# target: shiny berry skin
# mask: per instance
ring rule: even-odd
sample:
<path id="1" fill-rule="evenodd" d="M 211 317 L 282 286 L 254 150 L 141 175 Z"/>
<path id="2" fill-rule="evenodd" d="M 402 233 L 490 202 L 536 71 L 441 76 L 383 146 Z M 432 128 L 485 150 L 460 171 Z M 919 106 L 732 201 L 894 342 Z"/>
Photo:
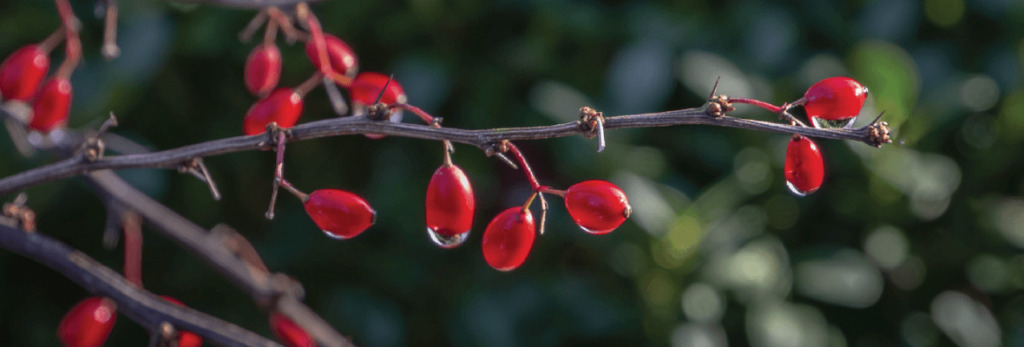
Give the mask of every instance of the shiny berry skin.
<path id="1" fill-rule="evenodd" d="M 487 263 L 493 268 L 500 271 L 510 271 L 520 266 L 528 256 L 535 238 L 535 226 L 532 214 L 529 210 L 524 210 L 520 207 L 514 207 L 505 210 L 496 216 L 487 227 L 483 235 L 482 244 L 483 255 Z"/>
<path id="2" fill-rule="evenodd" d="M 72 98 L 72 85 L 67 79 L 59 78 L 54 78 L 47 81 L 39 92 L 36 98 L 33 102 L 33 116 L 28 126 L 29 128 L 44 133 L 48 133 L 54 129 L 64 125 L 68 119 Z"/>
<path id="3" fill-rule="evenodd" d="M 272 331 L 279 341 L 288 347 L 316 347 L 316 341 L 300 326 L 284 315 L 276 312 L 270 313 L 269 321 Z"/>
<path id="4" fill-rule="evenodd" d="M 355 76 L 358 70 L 358 60 L 354 52 L 350 46 L 338 37 L 330 34 L 324 34 L 325 43 L 328 56 L 331 66 L 336 72 L 350 77 Z M 321 69 L 321 65 L 318 51 L 314 40 L 310 39 L 306 43 L 305 47 L 306 55 L 317 69 Z"/>
<path id="5" fill-rule="evenodd" d="M 253 49 L 246 61 L 244 72 L 244 80 L 247 90 L 254 95 L 262 96 L 267 94 L 277 86 L 280 78 L 282 67 L 282 60 L 281 53 L 277 46 L 272 44 L 262 44 Z"/>
<path id="6" fill-rule="evenodd" d="M 788 186 L 794 194 L 801 196 L 811 193 L 819 189 L 823 181 L 824 175 L 824 165 L 822 156 L 820 151 L 816 144 L 810 139 L 802 136 L 796 135 L 791 140 L 788 145 L 784 168 L 784 175 Z"/>
<path id="7" fill-rule="evenodd" d="M 90 297 L 76 304 L 62 319 L 58 327 L 58 337 L 65 347 L 101 347 L 108 337 L 116 321 L 116 305 L 111 299 L 100 297 Z"/>
<path id="8" fill-rule="evenodd" d="M 310 194 L 304 205 L 307 213 L 319 228 L 325 232 L 328 236 L 339 239 L 345 239 L 357 236 L 375 223 L 376 213 L 363 198 L 350 192 L 334 189 L 320 189 Z"/>
<path id="9" fill-rule="evenodd" d="M 374 104 L 387 83 L 387 90 L 380 99 L 380 102 L 389 105 L 397 103 L 404 103 L 407 99 L 403 89 L 399 83 L 392 78 L 389 83 L 390 76 L 374 72 L 362 72 L 354 79 L 352 84 L 349 88 L 351 97 L 353 102 L 368 105 Z"/>
<path id="10" fill-rule="evenodd" d="M 252 135 L 264 133 L 268 124 L 275 121 L 279 127 L 289 128 L 295 125 L 301 115 L 303 104 L 302 96 L 295 92 L 289 88 L 279 88 L 265 98 L 258 101 L 248 110 L 243 122 L 243 130 L 246 135 Z"/>
<path id="11" fill-rule="evenodd" d="M 16 100 L 27 101 L 33 97 L 38 89 L 40 83 L 46 75 L 49 69 L 50 60 L 47 54 L 39 45 L 31 44 L 17 50 L 0 64 L 0 99 L 5 100 Z"/>
<path id="12" fill-rule="evenodd" d="M 180 330 L 178 330 L 178 339 L 177 343 L 178 347 L 198 347 L 202 345 L 202 338 L 198 335 L 192 332 Z M 185 306 L 182 302 L 172 297 L 164 295 L 159 296 L 165 300 L 169 302 L 173 303 L 179 306 Z"/>
<path id="13" fill-rule="evenodd" d="M 469 232 L 472 226 L 473 216 L 475 209 L 475 201 L 471 184 L 462 169 L 455 165 L 442 165 L 433 175 L 428 186 L 426 198 L 426 223 L 428 228 L 441 235 L 450 236 Z"/>
<path id="14" fill-rule="evenodd" d="M 820 81 L 811 86 L 805 93 L 803 106 L 809 118 L 819 118 L 832 121 L 841 120 L 846 120 L 854 118 L 859 114 L 868 94 L 868 89 L 855 80 L 847 77 L 832 77 Z"/>
<path id="15" fill-rule="evenodd" d="M 574 221 L 584 230 L 593 234 L 604 234 L 613 231 L 628 218 L 632 211 L 625 193 L 617 186 L 609 182 L 601 180 L 588 180 L 576 184 L 568 188 L 564 197 L 567 210 Z"/>

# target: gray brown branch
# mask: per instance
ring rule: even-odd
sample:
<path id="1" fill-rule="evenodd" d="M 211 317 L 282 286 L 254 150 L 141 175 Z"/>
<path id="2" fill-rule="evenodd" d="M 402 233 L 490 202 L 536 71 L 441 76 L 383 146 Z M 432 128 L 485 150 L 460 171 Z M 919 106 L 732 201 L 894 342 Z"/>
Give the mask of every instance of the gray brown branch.
<path id="1" fill-rule="evenodd" d="M 578 135 L 586 132 L 578 121 L 546 126 L 504 128 L 472 130 L 405 123 L 395 123 L 376 121 L 360 116 L 327 119 L 301 124 L 289 129 L 289 142 L 334 136 L 371 133 L 438 141 L 445 140 L 472 145 L 486 151 L 502 140 L 539 140 Z M 273 141 L 267 134 L 250 136 L 243 136 L 214 140 L 158 152 L 110 156 L 87 162 L 75 157 L 0 179 L 0 194 L 6 194 L 39 184 L 99 170 L 116 170 L 134 168 L 173 168 L 188 164 L 192 159 L 250 150 L 267 149 Z M 678 125 L 709 125 L 788 134 L 798 134 L 818 138 L 859 141 L 872 145 L 879 145 L 877 136 L 879 123 L 856 129 L 820 129 L 726 116 L 713 116 L 704 108 L 687 109 L 653 113 L 604 117 L 604 129 L 664 127 Z"/>
<path id="2" fill-rule="evenodd" d="M 0 246 L 15 253 L 31 259 L 57 271 L 93 294 L 110 298 L 117 303 L 117 310 L 153 333 L 158 331 L 162 323 L 167 322 L 177 329 L 190 331 L 200 335 L 210 343 L 227 346 L 280 346 L 280 344 L 238 326 L 187 307 L 175 305 L 147 291 L 142 290 L 133 285 L 115 271 L 101 264 L 84 254 L 50 237 L 37 232 L 28 232 L 11 226 L 7 223 L 0 223 Z"/>

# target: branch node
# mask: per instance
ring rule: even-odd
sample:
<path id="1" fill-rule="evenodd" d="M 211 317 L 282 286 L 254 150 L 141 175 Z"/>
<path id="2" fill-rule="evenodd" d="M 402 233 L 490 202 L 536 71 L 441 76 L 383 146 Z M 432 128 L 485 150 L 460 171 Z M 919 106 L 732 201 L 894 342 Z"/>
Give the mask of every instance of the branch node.
<path id="1" fill-rule="evenodd" d="M 382 103 L 378 102 L 374 104 L 367 107 L 367 118 L 371 120 L 377 121 L 388 120 L 392 115 L 393 111 L 386 105 Z"/>
<path id="2" fill-rule="evenodd" d="M 22 193 L 17 196 L 13 202 L 4 204 L 2 210 L 3 215 L 16 221 L 25 232 L 31 233 L 36 231 L 36 217 L 34 211 L 25 205 L 27 201 L 27 194 Z"/>
<path id="3" fill-rule="evenodd" d="M 888 143 L 892 143 L 890 132 L 891 130 L 887 122 L 876 122 L 868 126 L 868 136 L 865 142 L 875 147 L 881 147 L 882 144 Z"/>
<path id="4" fill-rule="evenodd" d="M 712 116 L 716 118 L 724 117 L 727 113 L 735 110 L 732 104 L 729 100 L 728 96 L 724 95 L 718 95 L 710 97 L 708 104 L 707 113 Z"/>

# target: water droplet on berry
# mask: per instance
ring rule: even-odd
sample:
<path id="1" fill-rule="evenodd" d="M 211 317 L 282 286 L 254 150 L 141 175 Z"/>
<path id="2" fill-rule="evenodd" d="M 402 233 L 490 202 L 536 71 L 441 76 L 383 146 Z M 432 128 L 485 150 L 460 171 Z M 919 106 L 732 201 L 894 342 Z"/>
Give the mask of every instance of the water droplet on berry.
<path id="1" fill-rule="evenodd" d="M 811 117 L 811 120 L 814 127 L 827 129 L 830 128 L 848 128 L 854 124 L 856 117 L 847 118 L 831 120 L 818 117 Z"/>
<path id="2" fill-rule="evenodd" d="M 348 239 L 348 237 L 340 236 L 342 235 L 335 234 L 329 231 L 325 230 L 321 230 L 325 235 L 333 239 L 338 240 L 344 240 Z"/>
<path id="3" fill-rule="evenodd" d="M 793 194 L 801 197 L 805 196 L 811 192 L 808 191 L 803 191 L 796 187 L 792 182 L 786 180 L 786 184 L 789 189 Z"/>
<path id="4" fill-rule="evenodd" d="M 456 247 L 464 243 L 468 239 L 469 231 L 457 234 L 447 235 L 438 232 L 430 228 L 426 228 L 427 232 L 431 239 L 437 246 L 448 249 Z"/>

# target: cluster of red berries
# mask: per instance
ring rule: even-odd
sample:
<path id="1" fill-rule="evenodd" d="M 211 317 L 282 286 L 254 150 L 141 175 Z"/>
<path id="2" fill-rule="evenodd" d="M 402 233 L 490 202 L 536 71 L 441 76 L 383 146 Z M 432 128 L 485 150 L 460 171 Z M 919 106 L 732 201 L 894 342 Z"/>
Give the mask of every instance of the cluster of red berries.
<path id="1" fill-rule="evenodd" d="M 812 125 L 817 128 L 846 128 L 853 124 L 860 112 L 868 94 L 868 89 L 855 80 L 847 77 L 831 77 L 820 81 L 811 86 L 800 99 L 780 107 L 756 100 L 735 98 L 729 98 L 731 102 L 747 103 L 759 106 L 777 113 L 785 113 L 791 107 L 802 106 Z M 788 144 L 784 170 L 784 175 L 787 185 L 794 194 L 803 196 L 819 189 L 824 179 L 824 163 L 819 147 L 811 139 L 795 134 Z"/>
<path id="2" fill-rule="evenodd" d="M 81 56 L 81 47 L 76 31 L 72 29 L 73 15 L 67 1 L 58 1 L 57 5 L 65 25 L 41 43 L 27 45 L 17 50 L 0 63 L 0 99 L 5 102 L 14 101 L 30 103 L 32 111 L 30 119 L 26 120 L 29 129 L 45 134 L 65 125 L 69 115 L 72 97 L 72 86 L 69 79 Z M 50 52 L 61 41 L 65 41 L 65 61 L 56 72 L 43 82 L 50 69 Z"/>
<path id="3" fill-rule="evenodd" d="M 116 305 L 111 299 L 102 297 L 89 297 L 75 305 L 63 318 L 58 327 L 58 337 L 65 347 L 98 347 L 103 345 L 113 329 L 116 319 Z M 202 338 L 197 334 L 187 331 L 179 331 L 176 339 L 178 347 L 198 347 L 202 345 Z M 168 296 L 160 296 L 165 300 L 180 306 L 184 306 L 183 302 Z"/>
<path id="4" fill-rule="evenodd" d="M 279 25 L 283 28 L 290 28 L 290 18 L 273 15 L 265 30 L 264 42 L 254 48 L 247 58 L 244 71 L 244 82 L 248 91 L 261 98 L 250 107 L 243 121 L 243 130 L 246 135 L 262 134 L 272 121 L 282 128 L 290 128 L 296 124 L 302 112 L 304 96 L 324 80 L 347 89 L 353 105 L 353 115 L 365 114 L 367 106 L 379 103 L 385 105 L 404 103 L 407 99 L 401 85 L 382 73 L 370 72 L 358 73 L 358 60 L 352 48 L 337 36 L 321 32 L 319 25 L 312 13 L 304 13 L 305 24 L 311 33 L 294 36 L 305 40 L 306 55 L 317 71 L 310 79 L 294 88 L 277 88 L 281 76 L 282 64 L 281 52 L 275 42 L 275 33 Z M 401 112 L 393 112 L 391 121 L 400 122 Z M 372 138 L 380 138 L 380 135 L 367 135 Z M 334 88 L 325 84 L 325 88 Z"/>

